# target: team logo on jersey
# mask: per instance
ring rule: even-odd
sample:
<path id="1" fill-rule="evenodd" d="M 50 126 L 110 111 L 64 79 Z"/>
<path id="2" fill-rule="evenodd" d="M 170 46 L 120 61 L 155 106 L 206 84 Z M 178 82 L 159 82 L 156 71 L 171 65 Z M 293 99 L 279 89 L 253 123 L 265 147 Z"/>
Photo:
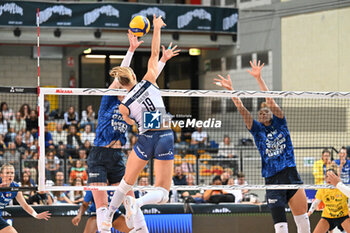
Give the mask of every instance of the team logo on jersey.
<path id="1" fill-rule="evenodd" d="M 146 129 L 160 129 L 161 127 L 161 114 L 159 110 L 151 112 L 144 112 L 143 117 L 143 128 Z"/>

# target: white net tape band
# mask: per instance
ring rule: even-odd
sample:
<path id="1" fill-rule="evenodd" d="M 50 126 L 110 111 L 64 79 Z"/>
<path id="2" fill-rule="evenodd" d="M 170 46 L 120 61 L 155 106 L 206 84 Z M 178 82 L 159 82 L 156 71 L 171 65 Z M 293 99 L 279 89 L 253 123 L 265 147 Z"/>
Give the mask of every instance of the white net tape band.
<path id="1" fill-rule="evenodd" d="M 350 92 L 325 92 L 293 91 L 237 91 L 215 90 L 170 90 L 162 89 L 161 92 L 162 96 L 194 97 L 257 97 L 289 98 L 314 98 L 337 99 L 350 99 Z M 60 95 L 101 95 L 99 96 L 108 95 L 126 95 L 126 90 L 107 89 L 75 88 L 41 88 L 41 94 Z"/>
<path id="2" fill-rule="evenodd" d="M 336 187 L 329 185 L 232 185 L 234 186 L 228 185 L 215 186 L 213 185 L 200 185 L 198 186 L 172 186 L 170 190 L 229 190 L 241 190 L 245 189 L 254 190 L 285 190 L 306 189 L 332 189 Z M 46 186 L 44 191 L 75 191 L 86 190 L 84 191 L 91 190 L 101 190 L 99 191 L 106 190 L 115 190 L 118 186 Z M 151 186 L 136 186 L 132 189 L 137 190 L 152 190 L 155 188 Z"/>

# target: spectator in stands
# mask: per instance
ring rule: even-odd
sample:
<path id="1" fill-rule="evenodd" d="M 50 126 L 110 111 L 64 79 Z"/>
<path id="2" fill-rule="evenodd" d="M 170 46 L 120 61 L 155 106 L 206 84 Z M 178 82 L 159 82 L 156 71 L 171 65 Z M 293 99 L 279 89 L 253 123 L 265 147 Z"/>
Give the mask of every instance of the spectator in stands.
<path id="1" fill-rule="evenodd" d="M 64 129 L 67 129 L 69 126 L 74 125 L 77 127 L 77 125 L 79 121 L 79 117 L 77 112 L 75 112 L 75 110 L 74 106 L 70 106 L 67 112 L 64 113 L 64 118 L 65 122 Z"/>
<path id="2" fill-rule="evenodd" d="M 187 185 L 186 177 L 187 176 L 183 174 L 181 166 L 176 166 L 175 169 L 174 173 L 175 173 L 174 177 L 173 178 L 174 185 Z"/>
<path id="3" fill-rule="evenodd" d="M 1 109 L 1 111 L 5 120 L 8 122 L 12 120 L 13 118 L 13 114 L 14 116 L 13 110 L 8 108 L 8 106 L 6 102 L 2 102 L 0 107 Z"/>
<path id="4" fill-rule="evenodd" d="M 27 132 L 23 133 L 22 138 L 22 142 L 27 145 L 28 148 L 32 148 L 31 147 L 34 143 L 34 138 L 30 131 L 25 131 Z"/>
<path id="5" fill-rule="evenodd" d="M 8 146 L 9 149 L 4 153 L 3 162 L 4 163 L 8 163 L 14 166 L 15 168 L 16 173 L 17 177 L 20 170 L 19 168 L 20 158 L 20 153 L 16 150 L 16 146 L 15 143 L 11 142 Z"/>
<path id="6" fill-rule="evenodd" d="M 235 203 L 240 203 L 242 200 L 244 196 L 242 190 L 238 189 L 226 189 L 225 192 L 229 193 L 235 196 Z M 231 186 L 236 185 L 235 182 L 234 178 L 232 177 L 230 177 L 228 181 L 227 185 Z"/>
<path id="7" fill-rule="evenodd" d="M 206 190 L 203 195 L 204 202 L 205 201 L 211 203 L 230 202 L 234 202 L 234 197 L 232 194 L 228 194 L 226 191 L 222 190 Z M 221 182 L 220 176 L 217 176 L 213 178 L 212 185 L 222 185 L 222 180 Z"/>
<path id="8" fill-rule="evenodd" d="M 88 125 L 85 125 L 84 131 L 85 132 L 81 133 L 81 140 L 84 144 L 86 142 L 84 141 L 89 141 L 93 146 L 93 144 L 95 137 L 95 133 L 90 130 L 92 129 L 90 124 L 86 124 Z"/>
<path id="9" fill-rule="evenodd" d="M 70 196 L 70 200 L 75 204 L 79 204 L 83 202 L 84 198 L 84 194 L 85 195 L 83 191 L 72 191 Z M 72 186 L 83 186 L 84 184 L 82 179 L 78 177 L 76 178 L 72 181 Z"/>
<path id="10" fill-rule="evenodd" d="M 26 173 L 28 175 L 30 183 L 31 183 L 33 187 L 34 185 L 35 187 L 36 183 L 34 180 L 36 177 L 36 170 L 34 167 L 35 174 L 33 174 L 33 168 L 28 167 L 24 167 L 23 169 L 23 173 Z"/>
<path id="11" fill-rule="evenodd" d="M 20 183 L 19 181 L 19 186 L 22 187 L 33 187 L 33 185 L 30 180 L 30 175 L 29 177 L 28 173 L 23 172 L 22 175 Z M 28 204 L 32 204 L 33 203 L 31 199 L 32 196 L 34 196 L 34 191 L 22 191 L 24 197 Z"/>
<path id="12" fill-rule="evenodd" d="M 56 131 L 55 131 L 52 133 L 53 143 L 56 146 L 62 145 L 66 145 L 67 143 L 67 132 L 63 130 L 63 128 L 62 124 L 58 123 L 56 126 Z"/>
<path id="13" fill-rule="evenodd" d="M 192 138 L 192 134 L 194 131 L 194 129 L 189 127 L 182 127 L 181 129 L 181 133 L 180 138 L 181 142 L 188 142 L 190 143 Z M 182 119 L 185 120 L 187 119 Z"/>
<path id="14" fill-rule="evenodd" d="M 230 142 L 230 138 L 227 134 L 226 136 L 225 134 L 223 142 L 220 142 L 219 146 L 218 157 L 222 158 L 226 158 L 231 159 L 237 158 L 237 154 L 235 150 L 234 151 L 234 147 L 233 143 Z M 222 164 L 223 167 L 228 167 L 233 168 L 234 172 L 237 173 L 238 168 L 238 164 L 236 160 L 231 160 L 229 161 L 223 161 Z"/>
<path id="15" fill-rule="evenodd" d="M 148 186 L 149 184 L 148 177 L 142 177 L 140 176 L 138 180 L 138 186 Z M 145 195 L 148 192 L 145 190 L 136 190 L 135 192 L 134 190 L 135 198 L 139 198 Z"/>
<path id="16" fill-rule="evenodd" d="M 21 156 L 22 155 L 24 154 L 26 149 L 28 149 L 28 147 L 24 142 L 23 144 L 23 139 L 21 135 L 17 135 L 15 139 L 15 143 L 17 151 L 20 152 Z"/>
<path id="17" fill-rule="evenodd" d="M 31 110 L 29 105 L 25 103 L 26 104 L 23 104 L 20 108 L 19 112 L 21 113 L 21 118 L 26 121 L 26 120 L 30 118 L 30 114 Z"/>
<path id="18" fill-rule="evenodd" d="M 75 125 L 70 125 L 69 127 L 69 131 L 67 137 L 67 148 L 70 149 L 79 149 L 79 148 L 82 144 L 82 143 L 78 134 L 77 133 L 77 129 Z"/>
<path id="19" fill-rule="evenodd" d="M 222 183 L 222 185 L 227 185 L 228 181 L 230 177 L 230 174 L 228 172 L 224 172 L 220 175 L 220 179 Z"/>
<path id="20" fill-rule="evenodd" d="M 48 118 L 50 114 L 50 103 L 48 99 L 48 97 L 46 94 L 44 97 L 44 109 L 45 119 L 49 119 Z"/>
<path id="21" fill-rule="evenodd" d="M 21 117 L 21 113 L 19 112 L 17 112 L 15 116 L 15 119 L 11 121 L 10 126 L 10 128 L 14 129 L 14 133 L 15 131 L 16 133 L 20 131 L 24 132 L 26 129 L 26 124 L 25 119 L 24 121 Z"/>
<path id="22" fill-rule="evenodd" d="M 82 150 L 83 148 L 86 152 L 87 156 L 89 155 L 90 151 L 92 148 L 90 141 L 86 140 L 83 145 Z"/>
<path id="23" fill-rule="evenodd" d="M 5 118 L 4 117 L 2 112 L 0 110 L 0 135 L 6 136 L 5 135 L 7 134 L 8 130 L 8 124 Z"/>
<path id="24" fill-rule="evenodd" d="M 316 185 L 324 184 L 324 181 L 325 173 L 328 168 L 331 164 L 331 154 L 329 150 L 328 149 L 324 149 L 322 152 L 322 158 L 314 163 L 313 168 L 313 173 Z"/>
<path id="25" fill-rule="evenodd" d="M 80 160 L 76 160 L 73 167 L 72 166 L 69 178 L 70 176 L 69 180 L 71 184 L 76 178 L 80 178 L 84 181 L 82 182 L 86 182 L 88 177 L 86 170 L 87 169 L 83 166 L 83 162 Z"/>
<path id="26" fill-rule="evenodd" d="M 6 145 L 4 141 L 4 137 L 1 133 L 0 135 L 0 160 L 2 160 L 4 155 L 4 153 L 6 149 Z"/>
<path id="27" fill-rule="evenodd" d="M 67 197 L 70 196 L 69 191 L 63 192 L 65 191 L 55 191 L 57 192 L 52 192 L 51 194 L 54 201 L 54 204 L 67 203 L 73 204 L 73 202 Z M 64 176 L 63 172 L 58 171 L 56 174 L 55 179 L 55 186 L 69 186 L 69 185 L 64 183 Z"/>
<path id="28" fill-rule="evenodd" d="M 195 190 L 192 190 L 188 191 L 184 191 L 182 194 L 182 198 L 183 198 L 185 202 L 202 203 L 204 202 L 203 197 L 203 196 L 199 191 Z M 195 184 L 195 178 L 192 174 L 188 174 L 187 177 L 187 184 L 190 186 L 194 186 Z"/>
<path id="29" fill-rule="evenodd" d="M 51 134 L 48 130 L 47 124 L 45 124 L 45 148 L 47 148 L 51 145 L 53 145 L 52 135 Z M 38 133 L 36 133 L 36 138 L 38 138 Z"/>
<path id="30" fill-rule="evenodd" d="M 57 152 L 58 152 L 57 155 L 59 158 L 60 159 L 65 159 L 69 157 L 66 153 L 65 146 L 63 145 L 59 145 Z"/>
<path id="31" fill-rule="evenodd" d="M 248 185 L 248 184 L 245 178 L 245 174 L 243 172 L 239 172 L 237 175 L 237 179 L 234 180 L 234 185 Z M 243 195 L 249 192 L 249 190 L 247 189 L 243 189 L 245 190 L 242 190 Z"/>
<path id="32" fill-rule="evenodd" d="M 35 134 L 37 132 L 38 128 L 38 116 L 36 111 L 35 110 L 31 110 L 30 113 L 29 118 L 26 119 L 26 130 L 32 132 L 30 133 Z"/>
<path id="33" fill-rule="evenodd" d="M 340 176 L 341 179 L 344 184 L 350 184 L 350 160 L 347 159 L 347 151 L 346 147 L 343 146 L 339 151 L 338 156 L 339 154 L 339 159 L 335 160 L 335 163 L 339 166 L 337 171 Z"/>
<path id="34" fill-rule="evenodd" d="M 194 149 L 204 148 L 205 144 L 207 140 L 208 135 L 207 132 L 203 132 L 201 127 L 197 127 L 197 130 L 192 133 L 191 138 L 191 148 Z"/>
<path id="35" fill-rule="evenodd" d="M 60 167 L 60 162 L 59 158 L 55 155 L 53 151 L 48 151 L 46 155 L 46 159 L 45 161 L 46 167 L 45 172 L 46 170 L 46 177 L 48 180 L 52 180 L 52 179 L 56 174 L 57 170 L 58 172 Z"/>
<path id="36" fill-rule="evenodd" d="M 80 124 L 80 126 L 81 128 L 85 128 L 86 125 L 90 125 L 91 126 L 91 130 L 94 132 L 95 127 L 95 123 L 96 119 L 94 110 L 92 105 L 88 105 L 85 110 L 82 111 L 82 118 Z"/>

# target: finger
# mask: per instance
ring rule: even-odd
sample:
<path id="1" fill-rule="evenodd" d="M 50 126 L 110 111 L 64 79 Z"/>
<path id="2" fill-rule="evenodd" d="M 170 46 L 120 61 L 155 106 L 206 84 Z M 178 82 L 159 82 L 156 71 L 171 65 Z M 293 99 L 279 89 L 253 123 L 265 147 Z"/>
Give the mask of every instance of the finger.
<path id="1" fill-rule="evenodd" d="M 264 63 L 263 63 L 260 68 L 263 68 L 264 67 Z"/>
<path id="2" fill-rule="evenodd" d="M 252 62 L 251 60 L 250 63 L 250 64 L 253 69 L 254 66 Z"/>
<path id="3" fill-rule="evenodd" d="M 161 45 L 162 49 L 162 53 L 164 54 L 165 53 L 165 49 L 164 45 Z"/>
<path id="4" fill-rule="evenodd" d="M 252 70 L 251 72 L 248 68 L 246 71 L 250 74 L 252 75 Z"/>
<path id="5" fill-rule="evenodd" d="M 142 45 L 140 44 L 144 43 L 143 39 L 142 41 L 139 41 L 139 45 Z"/>
<path id="6" fill-rule="evenodd" d="M 216 75 L 220 78 L 222 79 L 220 80 L 224 80 L 226 79 L 222 76 L 220 75 Z"/>
<path id="7" fill-rule="evenodd" d="M 227 76 L 227 80 L 231 80 L 229 73 Z"/>
<path id="8" fill-rule="evenodd" d="M 177 48 L 177 45 L 176 45 L 171 49 L 173 50 Z"/>
<path id="9" fill-rule="evenodd" d="M 258 66 L 260 66 L 260 60 L 258 60 Z"/>
<path id="10" fill-rule="evenodd" d="M 172 45 L 172 43 L 171 41 L 168 47 L 168 49 L 171 49 Z"/>
<path id="11" fill-rule="evenodd" d="M 173 53 L 172 55 L 173 57 L 179 55 L 179 53 Z"/>
<path id="12" fill-rule="evenodd" d="M 216 82 L 221 82 L 222 80 L 216 78 L 212 79 Z"/>

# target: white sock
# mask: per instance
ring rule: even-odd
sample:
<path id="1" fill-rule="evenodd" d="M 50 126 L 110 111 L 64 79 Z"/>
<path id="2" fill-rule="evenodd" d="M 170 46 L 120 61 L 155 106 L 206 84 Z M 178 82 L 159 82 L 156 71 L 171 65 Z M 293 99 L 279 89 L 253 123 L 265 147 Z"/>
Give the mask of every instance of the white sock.
<path id="1" fill-rule="evenodd" d="M 97 223 L 98 231 L 101 232 L 101 229 L 100 228 L 105 216 L 105 212 L 106 214 L 107 208 L 105 207 L 101 207 L 97 209 L 96 212 L 96 219 Z"/>
<path id="2" fill-rule="evenodd" d="M 300 233 L 311 233 L 310 226 L 309 218 L 306 212 L 305 214 L 296 216 L 294 216 L 294 218 L 297 228 L 297 232 Z"/>
<path id="3" fill-rule="evenodd" d="M 149 192 L 140 198 L 136 199 L 136 203 L 139 208 L 143 206 L 143 205 L 152 204 L 157 204 L 162 202 L 163 201 L 165 192 L 167 192 L 168 191 L 162 188 L 158 188 L 158 190 L 156 190 Z"/>
<path id="4" fill-rule="evenodd" d="M 113 196 L 109 205 L 108 212 L 106 216 L 106 221 L 111 222 L 112 219 L 114 214 L 116 211 L 120 206 L 124 200 L 127 192 L 128 193 L 131 189 L 132 191 L 132 185 L 127 184 L 123 178 L 122 180 L 115 191 Z"/>
<path id="5" fill-rule="evenodd" d="M 129 233 L 135 233 L 133 232 L 142 233 L 149 233 L 145 220 L 144 216 L 140 208 L 139 208 L 135 216 L 134 221 L 134 227 L 132 231 Z"/>
<path id="6" fill-rule="evenodd" d="M 288 233 L 288 226 L 287 222 L 280 222 L 274 225 L 275 230 L 275 233 Z"/>

